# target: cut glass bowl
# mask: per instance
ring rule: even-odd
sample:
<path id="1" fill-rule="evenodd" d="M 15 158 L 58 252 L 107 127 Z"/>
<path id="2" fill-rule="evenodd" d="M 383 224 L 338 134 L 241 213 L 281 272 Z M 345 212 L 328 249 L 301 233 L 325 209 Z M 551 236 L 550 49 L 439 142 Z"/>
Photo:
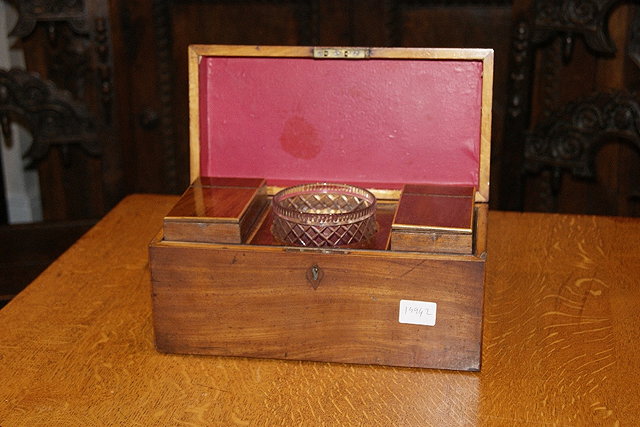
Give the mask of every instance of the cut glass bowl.
<path id="1" fill-rule="evenodd" d="M 314 184 L 305 184 L 287 188 L 277 193 L 272 199 L 273 217 L 272 233 L 276 239 L 285 244 L 310 247 L 332 247 L 349 246 L 366 241 L 374 235 L 376 230 L 376 197 L 366 189 L 344 184 L 316 183 Z"/>

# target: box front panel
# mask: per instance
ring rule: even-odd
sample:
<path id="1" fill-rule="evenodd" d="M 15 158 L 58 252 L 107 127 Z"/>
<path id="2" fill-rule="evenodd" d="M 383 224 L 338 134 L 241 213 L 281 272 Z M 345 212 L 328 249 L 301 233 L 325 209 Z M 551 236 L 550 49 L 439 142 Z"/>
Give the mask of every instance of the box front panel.
<path id="1" fill-rule="evenodd" d="M 276 250 L 258 250 L 254 247 L 220 247 L 213 249 L 204 247 L 162 244 L 151 248 L 155 334 L 158 349 L 167 352 L 309 360 L 468 370 L 478 370 L 480 365 L 484 262 L 469 256 L 456 261 L 409 255 L 391 258 L 379 253 L 358 254 L 354 252 L 346 254 Z"/>
<path id="2" fill-rule="evenodd" d="M 334 181 L 368 183 L 422 183 L 478 185 L 479 171 L 483 61 L 396 59 L 340 60 L 315 60 L 311 58 L 260 58 L 203 56 L 199 63 L 200 175 L 206 176 L 268 177 L 269 181 Z"/>

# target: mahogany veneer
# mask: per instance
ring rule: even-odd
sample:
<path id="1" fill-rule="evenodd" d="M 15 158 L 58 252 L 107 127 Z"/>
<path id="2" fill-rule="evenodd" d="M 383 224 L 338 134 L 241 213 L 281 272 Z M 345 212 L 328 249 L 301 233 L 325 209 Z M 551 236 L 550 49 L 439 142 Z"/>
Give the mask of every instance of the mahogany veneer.
<path id="1" fill-rule="evenodd" d="M 473 244 L 474 187 L 465 186 L 405 185 L 392 227 L 391 240 L 391 249 L 402 251 L 421 251 L 426 252 L 472 254 Z"/>
<path id="2" fill-rule="evenodd" d="M 251 231 L 254 224 L 266 204 L 266 189 L 264 179 L 220 178 L 207 177 L 196 181 L 190 186 L 164 220 L 164 235 L 167 240 L 182 241 L 226 243 L 239 243 L 244 242 Z"/>

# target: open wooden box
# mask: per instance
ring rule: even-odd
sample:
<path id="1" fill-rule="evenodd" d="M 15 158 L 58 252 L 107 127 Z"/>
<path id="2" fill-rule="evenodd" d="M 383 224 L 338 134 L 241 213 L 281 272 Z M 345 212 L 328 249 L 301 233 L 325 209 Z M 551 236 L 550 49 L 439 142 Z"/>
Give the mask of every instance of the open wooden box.
<path id="1" fill-rule="evenodd" d="M 165 219 L 163 230 L 149 246 L 156 347 L 162 352 L 274 358 L 468 370 L 480 370 L 487 209 L 489 177 L 493 52 L 485 49 L 338 48 L 241 46 L 191 46 L 189 68 L 191 159 L 192 184 Z M 297 183 L 336 182 L 365 186 L 378 197 L 377 232 L 373 239 L 355 248 L 316 248 L 285 246 L 275 241 L 270 231 L 271 217 L 270 198 L 280 189 Z"/>

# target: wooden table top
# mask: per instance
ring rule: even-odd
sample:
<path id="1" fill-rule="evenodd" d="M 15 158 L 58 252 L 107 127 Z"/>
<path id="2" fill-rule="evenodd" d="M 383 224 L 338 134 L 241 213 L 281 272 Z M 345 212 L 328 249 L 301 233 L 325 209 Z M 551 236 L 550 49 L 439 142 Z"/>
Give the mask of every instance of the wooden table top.
<path id="1" fill-rule="evenodd" d="M 161 220 L 178 198 L 171 196 L 136 195 L 128 197 L 0 312 L 0 426 L 62 425 L 362 425 L 520 425 L 524 424 L 601 425 L 634 424 L 640 419 L 640 382 L 640 219 L 490 212 L 482 372 L 476 373 L 321 363 L 159 354 L 153 347 L 147 244 L 161 227 Z"/>

